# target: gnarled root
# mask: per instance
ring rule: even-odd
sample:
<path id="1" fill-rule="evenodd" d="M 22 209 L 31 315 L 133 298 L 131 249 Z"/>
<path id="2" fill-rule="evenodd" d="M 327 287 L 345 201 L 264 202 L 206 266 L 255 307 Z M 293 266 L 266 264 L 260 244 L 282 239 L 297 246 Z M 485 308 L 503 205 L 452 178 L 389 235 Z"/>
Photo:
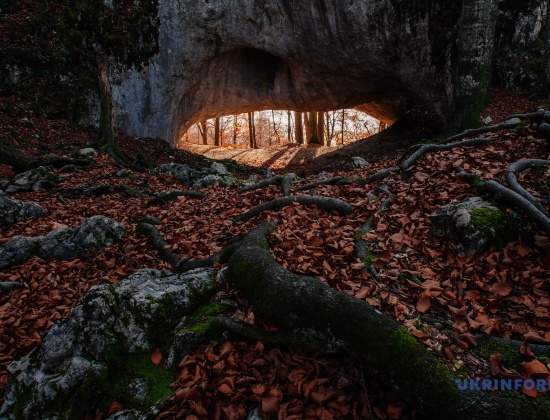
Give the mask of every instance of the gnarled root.
<path id="1" fill-rule="evenodd" d="M 311 329 L 341 341 L 353 352 L 362 358 L 370 368 L 383 371 L 386 378 L 399 389 L 401 396 L 416 407 L 420 418 L 431 419 L 468 419 L 479 420 L 528 418 L 533 419 L 546 419 L 550 404 L 545 400 L 532 400 L 516 395 L 461 391 L 456 387 L 451 374 L 424 346 L 419 343 L 397 322 L 376 310 L 366 303 L 341 293 L 315 278 L 293 274 L 276 262 L 270 252 L 267 237 L 274 228 L 272 224 L 265 224 L 246 235 L 228 259 L 228 278 L 242 294 L 254 307 L 257 314 L 290 331 L 302 329 Z"/>
<path id="2" fill-rule="evenodd" d="M 277 210 L 296 203 L 307 205 L 314 205 L 327 211 L 336 211 L 342 214 L 350 214 L 353 210 L 351 206 L 346 202 L 342 200 L 334 198 L 318 196 L 300 195 L 296 196 L 282 197 L 261 204 L 255 207 L 239 216 L 237 216 L 235 220 L 241 222 L 246 221 L 268 210 Z"/>

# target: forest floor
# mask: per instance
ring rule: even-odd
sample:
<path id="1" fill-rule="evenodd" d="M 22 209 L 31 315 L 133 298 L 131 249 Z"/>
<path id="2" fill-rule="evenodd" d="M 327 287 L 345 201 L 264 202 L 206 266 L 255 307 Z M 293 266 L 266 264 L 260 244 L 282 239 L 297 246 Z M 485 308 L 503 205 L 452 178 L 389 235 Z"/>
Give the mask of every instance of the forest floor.
<path id="1" fill-rule="evenodd" d="M 104 283 L 115 283 L 142 268 L 169 269 L 145 238 L 136 233 L 137 220 L 147 215 L 160 218 L 159 229 L 175 253 L 191 258 L 205 258 L 224 248 L 228 237 L 244 234 L 266 219 L 279 221 L 272 238 L 272 251 L 277 260 L 292 272 L 316 276 L 337 290 L 365 301 L 400 322 L 419 340 L 449 365 L 459 375 L 550 375 L 548 360 L 535 358 L 526 345 L 513 354 L 499 355 L 499 349 L 478 344 L 486 335 L 539 343 L 550 344 L 550 238 L 540 232 L 517 238 L 501 248 L 493 248 L 475 257 L 459 257 L 449 242 L 432 236 L 430 216 L 440 207 L 478 193 L 454 174 L 458 165 L 489 178 L 498 178 L 511 162 L 524 158 L 549 159 L 550 143 L 529 129 L 488 134 L 496 140 L 489 146 L 431 153 L 415 166 L 412 177 L 404 180 L 398 173 L 373 185 L 318 186 L 315 194 L 346 200 L 354 209 L 346 216 L 296 204 L 279 211 L 269 211 L 241 224 L 232 218 L 280 194 L 276 186 L 244 193 L 236 187 L 212 186 L 204 189 L 204 199 L 182 197 L 172 203 L 150 206 L 148 197 L 107 194 L 99 197 L 67 196 L 55 191 L 21 192 L 12 195 L 19 200 L 37 202 L 48 211 L 45 217 L 24 221 L 0 230 L 0 245 L 16 235 L 40 236 L 60 226 L 78 226 L 86 217 L 101 214 L 125 224 L 129 233 L 124 243 L 72 261 L 45 261 L 35 256 L 22 264 L 0 271 L 0 281 L 16 281 L 25 287 L 0 296 L 0 390 L 8 383 L 7 365 L 39 345 L 45 332 L 59 319 L 67 317 L 80 298 L 93 286 Z M 314 357 L 280 347 L 246 342 L 228 342 L 205 345 L 183 360 L 172 387 L 175 393 L 161 418 L 243 418 L 260 405 L 265 414 L 278 413 L 280 418 L 363 418 L 396 419 L 414 418 L 414 408 L 403 405 L 398 395 L 385 385 L 383 367 L 376 373 L 366 371 L 351 357 Z M 64 121 L 37 118 L 14 106 L 8 97 L 0 101 L 0 143 L 12 144 L 29 153 L 71 153 L 93 142 L 93 133 L 80 130 Z M 91 168 L 62 176 L 57 191 L 97 184 L 122 185 L 159 191 L 185 188 L 174 177 L 157 171 L 135 172 L 123 177 L 115 175 L 119 169 L 107 155 L 101 155 Z M 380 276 L 376 280 L 354 256 L 354 241 L 357 230 L 376 212 L 384 194 L 376 187 L 387 186 L 395 197 L 388 211 L 376 215 L 377 228 L 366 237 L 373 251 L 372 262 Z M 127 155 L 145 154 L 153 164 L 176 162 L 194 164 L 205 159 L 184 151 L 173 151 L 160 142 L 123 139 L 122 146 Z M 534 110 L 536 103 L 498 91 L 485 114 L 497 122 L 510 113 Z M 348 162 L 330 175 L 366 177 L 383 168 L 394 165 L 400 153 L 378 161 L 363 169 L 352 170 Z M 521 181 L 536 197 L 548 197 L 550 186 L 534 171 L 525 171 Z M 234 316 L 262 326 L 251 308 L 243 301 Z M 177 399 L 177 390 L 196 389 L 193 398 Z M 13 178 L 14 170 L 6 165 L 0 167 L 0 178 Z M 237 174 L 245 178 L 256 170 L 244 168 Z M 112 401 L 110 413 L 122 409 L 120 402 Z M 314 180 L 315 176 L 295 182 L 297 187 Z M 99 410 L 97 419 L 108 414 Z"/>
<path id="2" fill-rule="evenodd" d="M 183 150 L 202 155 L 210 159 L 222 160 L 231 159 L 240 164 L 261 168 L 284 169 L 292 165 L 300 165 L 304 167 L 320 156 L 341 149 L 341 147 L 331 147 L 313 146 L 303 147 L 296 145 L 287 145 L 276 147 L 253 149 L 230 147 L 218 147 L 210 145 L 201 145 L 185 143 L 180 147 Z"/>

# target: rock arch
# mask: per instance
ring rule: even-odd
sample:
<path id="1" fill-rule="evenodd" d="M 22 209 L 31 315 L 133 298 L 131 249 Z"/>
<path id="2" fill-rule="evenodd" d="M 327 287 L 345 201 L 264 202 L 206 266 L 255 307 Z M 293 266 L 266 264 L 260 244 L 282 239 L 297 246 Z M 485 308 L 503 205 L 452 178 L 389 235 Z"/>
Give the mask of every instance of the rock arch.
<path id="1" fill-rule="evenodd" d="M 457 52 L 460 42 L 473 42 L 467 35 L 473 28 L 461 25 L 466 11 L 482 23 L 484 16 L 490 18 L 490 9 L 478 8 L 470 3 L 494 5 L 495 1 L 467 0 L 450 5 L 442 0 L 411 2 L 400 0 L 322 0 L 299 1 L 279 0 L 181 0 L 177 1 L 159 0 L 160 33 L 159 37 L 160 51 L 143 71 L 128 71 L 113 76 L 115 106 L 119 128 L 131 135 L 162 138 L 173 143 L 193 122 L 221 115 L 264 109 L 325 110 L 357 106 L 383 119 L 396 116 L 413 107 L 423 108 L 442 125 L 447 124 L 459 94 L 456 80 L 471 80 L 453 72 L 454 67 L 473 72 L 468 66 L 457 66 Z M 491 51 L 493 40 L 490 32 L 488 41 L 476 47 Z M 484 76 L 475 72 L 473 82 Z"/>

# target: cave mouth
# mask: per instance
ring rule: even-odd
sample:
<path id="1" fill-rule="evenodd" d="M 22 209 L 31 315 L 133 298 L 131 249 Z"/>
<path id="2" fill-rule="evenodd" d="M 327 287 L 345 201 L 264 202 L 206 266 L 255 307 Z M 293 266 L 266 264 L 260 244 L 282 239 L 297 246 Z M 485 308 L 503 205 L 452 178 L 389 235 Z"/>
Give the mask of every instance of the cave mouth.
<path id="1" fill-rule="evenodd" d="M 379 133 L 392 125 L 393 121 L 387 119 L 380 120 L 367 113 L 355 108 L 346 108 L 337 110 L 327 111 L 300 112 L 288 110 L 264 110 L 232 115 L 225 115 L 197 122 L 190 127 L 179 139 L 178 146 L 184 149 L 194 146 L 204 146 L 208 151 L 213 147 L 245 150 L 250 149 L 283 148 L 291 146 L 299 147 L 335 149 L 366 139 Z M 200 147 L 193 147 L 200 152 Z"/>

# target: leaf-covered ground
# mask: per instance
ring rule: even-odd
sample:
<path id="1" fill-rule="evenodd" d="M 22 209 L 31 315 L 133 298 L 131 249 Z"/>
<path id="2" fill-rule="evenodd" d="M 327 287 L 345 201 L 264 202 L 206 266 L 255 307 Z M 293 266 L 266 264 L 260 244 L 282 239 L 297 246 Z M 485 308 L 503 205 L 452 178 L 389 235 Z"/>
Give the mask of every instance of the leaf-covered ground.
<path id="1" fill-rule="evenodd" d="M 345 216 L 299 205 L 264 214 L 242 224 L 232 218 L 263 202 L 281 195 L 276 186 L 241 194 L 237 187 L 208 187 L 204 200 L 183 197 L 169 204 L 148 207 L 149 196 L 118 194 L 88 197 L 69 194 L 69 190 L 87 185 L 120 184 L 139 190 L 161 191 L 185 188 L 171 176 L 152 171 L 117 177 L 118 168 L 103 154 L 92 167 L 63 176 L 57 192 L 30 192 L 13 194 L 18 199 L 37 202 L 49 212 L 45 218 L 24 221 L 0 232 L 0 244 L 17 235 L 42 235 L 61 225 L 77 226 L 87 217 L 101 213 L 125 224 L 130 232 L 124 243 L 74 261 L 44 261 L 34 257 L 25 263 L 0 272 L 0 281 L 23 282 L 24 288 L 0 297 L 0 388 L 7 384 L 6 364 L 35 348 L 52 323 L 67 316 L 80 297 L 94 285 L 117 281 L 142 268 L 169 268 L 135 229 L 138 219 L 149 214 L 162 220 L 159 229 L 175 252 L 188 258 L 205 258 L 222 249 L 230 238 L 247 232 L 266 218 L 278 221 L 278 227 L 272 238 L 272 251 L 279 262 L 291 271 L 319 277 L 333 287 L 365 301 L 403 323 L 415 337 L 444 359 L 458 373 L 477 375 L 550 375 L 546 360 L 538 361 L 525 345 L 514 355 L 499 355 L 499 349 L 479 344 L 488 335 L 536 343 L 550 343 L 550 239 L 538 231 L 476 257 L 459 257 L 448 241 L 433 238 L 430 217 L 438 207 L 477 194 L 474 189 L 456 177 L 455 169 L 459 166 L 488 178 L 500 179 L 508 164 L 522 158 L 549 159 L 550 142 L 528 129 L 489 134 L 496 139 L 490 146 L 430 154 L 415 166 L 408 180 L 397 174 L 379 183 L 365 186 L 323 186 L 316 189 L 318 195 L 342 198 L 353 206 L 353 214 Z M 317 358 L 258 343 L 225 342 L 206 345 L 182 360 L 173 386 L 174 396 L 162 418 L 242 418 L 259 406 L 266 414 L 278 413 L 280 418 L 414 418 L 414 414 L 384 384 L 383 366 L 376 374 L 365 372 L 357 361 L 349 358 Z M 0 109 L 0 141 L 37 155 L 53 152 L 68 154 L 92 142 L 94 134 L 79 130 L 62 120 L 39 119 L 18 109 L 14 100 L 3 98 Z M 376 228 L 365 237 L 372 251 L 370 259 L 381 276 L 375 280 L 353 255 L 357 229 L 378 209 L 386 194 L 376 188 L 382 185 L 388 186 L 395 197 L 388 211 L 378 214 Z M 161 142 L 123 139 L 123 148 L 130 156 L 145 155 L 151 163 L 178 161 L 196 163 L 202 160 L 188 153 L 171 151 Z M 499 92 L 487 112 L 495 121 L 512 112 L 530 110 L 534 104 Z M 547 199 L 550 192 L 549 174 L 529 170 L 522 175 L 522 183 L 539 198 Z M 361 170 L 343 170 L 333 175 L 367 176 L 395 163 L 396 158 L 383 160 Z M 265 327 L 242 300 L 234 316 Z M 13 176 L 13 170 L 7 166 L 0 167 L 0 178 Z M 115 401 L 112 410 L 121 408 Z M 299 180 L 298 186 L 311 180 Z"/>

